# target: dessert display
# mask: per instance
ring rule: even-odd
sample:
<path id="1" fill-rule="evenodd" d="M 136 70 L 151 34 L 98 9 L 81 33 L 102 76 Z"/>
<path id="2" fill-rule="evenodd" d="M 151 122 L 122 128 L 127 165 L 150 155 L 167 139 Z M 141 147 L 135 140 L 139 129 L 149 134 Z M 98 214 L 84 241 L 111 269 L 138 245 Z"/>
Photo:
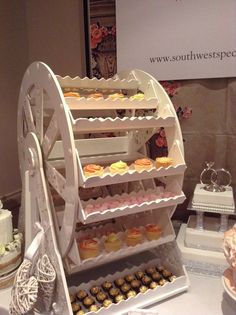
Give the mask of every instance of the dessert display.
<path id="1" fill-rule="evenodd" d="M 82 259 L 86 259 L 98 256 L 100 252 L 99 247 L 99 242 L 94 239 L 85 239 L 87 240 L 80 241 L 78 246 L 79 248 L 79 252 Z"/>
<path id="2" fill-rule="evenodd" d="M 166 168 L 172 165 L 173 163 L 173 159 L 168 157 L 158 157 L 160 158 L 156 158 L 156 168 L 158 168 L 162 167 Z"/>
<path id="3" fill-rule="evenodd" d="M 143 239 L 143 235 L 140 229 L 138 228 L 133 228 L 131 229 L 126 231 L 125 240 L 127 245 L 130 246 L 134 246 L 138 244 L 142 243 Z"/>
<path id="4" fill-rule="evenodd" d="M 18 267 L 21 262 L 21 249 L 23 237 L 21 233 L 19 233 L 17 229 L 13 229 L 12 222 L 12 215 L 10 211 L 2 208 L 2 204 L 0 200 L 0 276 L 4 275 L 12 271 Z"/>
<path id="5" fill-rule="evenodd" d="M 128 171 L 129 169 L 128 165 L 126 165 L 128 164 L 122 161 L 117 161 L 119 162 L 112 163 L 109 168 L 110 173 L 113 174 L 122 174 Z"/>
<path id="6" fill-rule="evenodd" d="M 145 227 L 145 233 L 148 240 L 155 240 L 161 237 L 162 232 L 162 228 L 157 225 L 153 224 L 147 224 Z"/>
<path id="7" fill-rule="evenodd" d="M 134 167 L 136 171 L 150 170 L 153 166 L 153 164 L 151 160 L 144 158 L 140 159 L 137 159 L 134 163 Z"/>
<path id="8" fill-rule="evenodd" d="M 104 246 L 106 251 L 108 252 L 117 251 L 121 248 L 121 241 L 115 233 L 112 233 L 108 235 L 104 242 Z"/>
<path id="9" fill-rule="evenodd" d="M 71 299 L 71 303 L 72 309 L 75 315 L 80 311 L 85 313 L 92 312 L 96 312 L 102 308 L 108 308 L 112 305 L 117 304 L 125 300 L 133 298 L 140 294 L 143 294 L 150 290 L 155 290 L 169 282 L 173 282 L 178 278 L 169 270 L 162 266 L 155 266 L 154 265 L 144 269 L 140 269 L 133 273 L 127 274 L 123 276 L 117 277 L 110 281 L 106 281 L 100 284 L 94 285 L 88 289 L 83 290 L 79 290 L 75 293 L 70 295 L 74 297 Z M 84 297 L 81 299 L 82 295 Z M 158 277 L 155 276 L 158 274 Z M 91 297 L 89 293 L 92 295 Z M 161 274 L 160 269 L 162 272 Z"/>
<path id="10" fill-rule="evenodd" d="M 90 164 L 85 166 L 84 165 L 83 170 L 84 174 L 86 177 L 97 176 L 102 176 L 103 174 L 103 167 L 99 165 L 94 164 Z"/>

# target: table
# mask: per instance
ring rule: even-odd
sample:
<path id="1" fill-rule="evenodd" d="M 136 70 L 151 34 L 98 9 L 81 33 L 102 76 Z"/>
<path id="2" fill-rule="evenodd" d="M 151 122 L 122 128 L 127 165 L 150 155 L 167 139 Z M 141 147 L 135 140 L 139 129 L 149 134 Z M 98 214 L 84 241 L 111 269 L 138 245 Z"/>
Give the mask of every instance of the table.
<path id="1" fill-rule="evenodd" d="M 196 274 L 189 272 L 189 276 L 191 284 L 189 291 L 178 295 L 154 305 L 150 306 L 149 309 L 153 311 L 154 309 L 158 315 L 236 315 L 236 302 L 225 293 L 223 287 L 221 277 L 216 277 Z M 10 299 L 10 292 L 9 288 L 4 290 L 0 290 L 0 305 L 8 307 Z M 0 309 L 0 315 L 6 315 L 1 312 L 1 307 Z"/>

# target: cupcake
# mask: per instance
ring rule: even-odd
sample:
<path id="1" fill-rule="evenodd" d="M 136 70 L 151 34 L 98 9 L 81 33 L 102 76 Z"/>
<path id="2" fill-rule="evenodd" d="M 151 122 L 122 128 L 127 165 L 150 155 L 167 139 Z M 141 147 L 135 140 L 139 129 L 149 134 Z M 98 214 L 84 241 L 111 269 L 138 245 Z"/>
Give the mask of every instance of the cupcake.
<path id="1" fill-rule="evenodd" d="M 157 225 L 153 224 L 147 224 L 145 227 L 145 234 L 148 240 L 156 240 L 160 238 L 162 233 L 162 228 Z"/>
<path id="2" fill-rule="evenodd" d="M 110 252 L 117 251 L 121 248 L 121 242 L 120 240 L 115 233 L 110 233 L 107 237 L 104 242 L 104 245 L 106 252 Z"/>
<path id="3" fill-rule="evenodd" d="M 105 281 L 102 285 L 103 290 L 108 292 L 113 286 L 111 282 L 107 281 Z"/>
<path id="4" fill-rule="evenodd" d="M 80 242 L 79 243 L 79 252 L 82 260 L 98 256 L 99 254 L 99 246 L 98 241 L 97 241 L 94 239 L 86 239 L 88 240 L 84 240 Z"/>
<path id="5" fill-rule="evenodd" d="M 97 176 L 102 176 L 104 171 L 103 167 L 99 165 L 93 164 L 89 164 L 85 166 L 84 165 L 83 170 L 84 174 L 86 177 Z"/>
<path id="6" fill-rule="evenodd" d="M 142 93 L 139 93 L 135 94 L 129 97 L 130 100 L 144 100 L 145 98 L 144 94 Z"/>
<path id="7" fill-rule="evenodd" d="M 161 158 L 156 158 L 156 168 L 158 168 L 162 167 L 166 168 L 172 165 L 173 163 L 173 159 L 168 157 L 159 157 Z"/>
<path id="8" fill-rule="evenodd" d="M 87 292 L 84 290 L 79 290 L 76 294 L 77 297 L 79 301 L 81 301 L 86 297 L 88 296 Z"/>
<path id="9" fill-rule="evenodd" d="M 80 98 L 80 94 L 76 92 L 66 92 L 62 94 L 65 96 L 63 97 L 71 97 Z"/>
<path id="10" fill-rule="evenodd" d="M 119 162 L 112 163 L 109 168 L 111 174 L 122 174 L 128 171 L 129 169 L 128 165 L 126 165 L 128 164 L 122 161 L 117 161 Z"/>
<path id="11" fill-rule="evenodd" d="M 120 93 L 114 93 L 109 95 L 108 94 L 108 99 L 116 100 L 117 99 L 122 99 L 126 96 L 124 94 Z"/>
<path id="12" fill-rule="evenodd" d="M 125 239 L 127 246 L 134 246 L 143 242 L 143 236 L 141 230 L 138 228 L 134 228 L 127 230 L 125 234 Z"/>
<path id="13" fill-rule="evenodd" d="M 151 160 L 144 158 L 143 159 L 139 159 L 135 160 L 134 165 L 135 170 L 137 171 L 150 170 L 153 166 L 153 164 Z"/>
<path id="14" fill-rule="evenodd" d="M 87 98 L 88 99 L 92 99 L 90 98 L 95 99 L 102 99 L 103 98 L 103 94 L 98 92 L 97 93 L 93 93 L 88 95 Z"/>

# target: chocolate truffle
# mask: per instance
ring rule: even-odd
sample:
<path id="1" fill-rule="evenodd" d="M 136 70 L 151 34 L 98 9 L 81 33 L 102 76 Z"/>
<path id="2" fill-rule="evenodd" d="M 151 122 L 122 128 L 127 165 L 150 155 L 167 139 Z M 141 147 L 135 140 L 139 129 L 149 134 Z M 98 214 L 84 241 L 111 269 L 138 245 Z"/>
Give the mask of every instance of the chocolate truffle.
<path id="1" fill-rule="evenodd" d="M 125 284 L 124 283 L 120 289 L 122 293 L 127 293 L 131 288 L 130 284 L 126 283 Z"/>
<path id="2" fill-rule="evenodd" d="M 152 277 L 153 281 L 157 281 L 157 282 L 162 279 L 162 275 L 158 272 L 154 272 L 156 273 L 153 273 L 151 277 Z"/>
<path id="3" fill-rule="evenodd" d="M 118 294 L 119 296 L 119 290 L 116 288 L 111 288 L 109 291 L 109 295 L 112 296 L 110 297 L 114 299 Z"/>
<path id="4" fill-rule="evenodd" d="M 168 278 L 172 276 L 172 273 L 169 271 L 165 269 L 165 270 L 162 271 L 162 274 L 164 278 Z"/>
<path id="5" fill-rule="evenodd" d="M 109 291 L 113 286 L 111 282 L 107 281 L 106 281 L 102 284 L 102 288 L 106 291 Z"/>
<path id="6" fill-rule="evenodd" d="M 129 290 L 126 295 L 127 298 L 130 298 L 135 296 L 138 294 L 133 290 Z"/>
<path id="7" fill-rule="evenodd" d="M 107 295 L 105 293 L 101 292 L 99 292 L 96 296 L 97 301 L 101 303 L 107 298 Z"/>
<path id="8" fill-rule="evenodd" d="M 148 287 L 144 285 L 143 285 L 139 288 L 139 292 L 144 293 L 148 290 Z"/>
<path id="9" fill-rule="evenodd" d="M 156 268 L 154 267 L 150 267 L 146 269 L 146 272 L 148 276 L 150 276 L 154 273 L 156 272 Z"/>
<path id="10" fill-rule="evenodd" d="M 94 286 L 90 288 L 90 293 L 94 296 L 95 296 L 101 291 L 100 287 L 96 286 Z"/>
<path id="11" fill-rule="evenodd" d="M 100 308 L 98 305 L 94 304 L 89 307 L 89 311 L 93 312 L 97 312 Z"/>
<path id="12" fill-rule="evenodd" d="M 149 286 L 150 289 L 155 289 L 158 285 L 158 283 L 154 281 L 152 281 Z"/>
<path id="13" fill-rule="evenodd" d="M 125 299 L 124 295 L 120 294 L 117 295 L 117 297 L 116 295 L 114 299 L 115 303 L 119 303 L 120 301 L 125 300 Z"/>
<path id="14" fill-rule="evenodd" d="M 135 274 L 136 278 L 139 280 L 141 280 L 144 275 L 145 277 L 145 273 L 142 271 L 137 271 Z"/>
<path id="15" fill-rule="evenodd" d="M 82 310 L 80 310 L 76 312 L 75 315 L 84 315 L 86 313 Z"/>
<path id="16" fill-rule="evenodd" d="M 162 279 L 157 283 L 161 286 L 162 286 L 166 283 L 168 282 L 164 279 Z"/>
<path id="17" fill-rule="evenodd" d="M 141 285 L 141 282 L 138 280 L 132 280 L 130 284 L 133 290 L 134 289 L 136 291 L 138 291 Z"/>
<path id="18" fill-rule="evenodd" d="M 89 308 L 93 303 L 94 305 L 95 301 L 92 297 L 85 297 L 85 299 L 83 301 L 84 306 L 87 308 Z"/>
<path id="19" fill-rule="evenodd" d="M 104 308 L 105 307 L 106 308 L 112 304 L 112 301 L 109 299 L 105 299 L 102 304 Z"/>
<path id="20" fill-rule="evenodd" d="M 146 276 L 143 277 L 141 281 L 142 281 L 143 284 L 148 286 L 152 281 L 152 279 L 150 277 L 146 275 Z"/>
<path id="21" fill-rule="evenodd" d="M 134 275 L 127 275 L 126 277 L 125 275 L 125 279 L 129 284 L 132 280 L 136 280 L 135 279 Z"/>
<path id="22" fill-rule="evenodd" d="M 79 290 L 76 295 L 77 295 L 78 300 L 81 301 L 86 297 L 88 296 L 87 292 L 84 290 Z"/>
<path id="23" fill-rule="evenodd" d="M 120 288 L 125 282 L 126 281 L 122 278 L 119 278 L 114 281 L 114 282 L 116 286 Z"/>
<path id="24" fill-rule="evenodd" d="M 79 311 L 81 308 L 80 304 L 78 302 L 74 302 L 70 305 L 72 306 L 72 311 L 75 312 Z"/>

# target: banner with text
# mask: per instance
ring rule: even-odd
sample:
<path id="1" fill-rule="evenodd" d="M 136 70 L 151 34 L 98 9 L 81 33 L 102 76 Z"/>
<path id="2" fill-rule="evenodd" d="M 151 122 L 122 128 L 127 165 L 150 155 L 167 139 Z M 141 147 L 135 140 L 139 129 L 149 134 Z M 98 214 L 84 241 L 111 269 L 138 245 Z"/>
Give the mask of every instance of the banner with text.
<path id="1" fill-rule="evenodd" d="M 117 55 L 118 71 L 130 69 L 141 69 L 148 72 L 153 75 L 159 80 L 189 79 L 199 78 L 236 77 L 236 0 L 230 0 L 156 0 L 116 0 L 117 47 Z"/>

